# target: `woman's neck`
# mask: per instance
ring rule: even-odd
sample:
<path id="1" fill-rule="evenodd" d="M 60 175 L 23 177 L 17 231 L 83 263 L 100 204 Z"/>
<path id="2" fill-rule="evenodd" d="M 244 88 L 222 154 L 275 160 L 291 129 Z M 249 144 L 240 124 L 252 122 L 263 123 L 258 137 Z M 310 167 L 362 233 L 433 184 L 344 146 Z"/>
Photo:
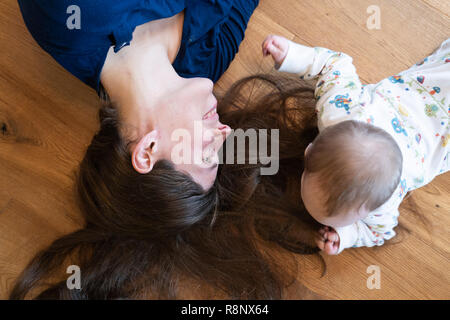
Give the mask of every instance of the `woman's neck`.
<path id="1" fill-rule="evenodd" d="M 180 47 L 183 23 L 183 11 L 173 17 L 150 22 L 136 28 L 131 45 L 123 48 L 116 54 L 110 47 L 101 75 L 101 81 L 111 100 L 117 105 L 122 122 L 133 128 L 133 135 L 139 135 L 155 126 L 142 119 L 153 119 L 157 123 L 157 110 L 159 105 L 158 101 L 175 89 L 182 79 L 176 72 L 172 66 Z"/>

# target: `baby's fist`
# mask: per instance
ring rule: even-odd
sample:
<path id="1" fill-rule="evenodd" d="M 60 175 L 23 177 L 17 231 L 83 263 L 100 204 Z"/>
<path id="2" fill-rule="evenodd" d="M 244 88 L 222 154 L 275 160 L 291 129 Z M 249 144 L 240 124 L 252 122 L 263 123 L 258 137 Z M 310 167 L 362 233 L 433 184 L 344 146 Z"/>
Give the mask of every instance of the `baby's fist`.
<path id="1" fill-rule="evenodd" d="M 287 55 L 289 47 L 289 43 L 287 39 L 281 36 L 270 35 L 263 41 L 262 47 L 263 55 L 266 56 L 271 55 L 275 63 L 275 68 L 278 69 L 282 64 Z"/>
<path id="2" fill-rule="evenodd" d="M 327 226 L 323 226 L 325 227 L 320 228 L 316 236 L 316 237 L 315 241 L 317 245 L 321 250 L 326 252 L 329 255 L 336 255 L 338 252 L 340 243 L 340 239 L 338 233 L 332 228 Z"/>

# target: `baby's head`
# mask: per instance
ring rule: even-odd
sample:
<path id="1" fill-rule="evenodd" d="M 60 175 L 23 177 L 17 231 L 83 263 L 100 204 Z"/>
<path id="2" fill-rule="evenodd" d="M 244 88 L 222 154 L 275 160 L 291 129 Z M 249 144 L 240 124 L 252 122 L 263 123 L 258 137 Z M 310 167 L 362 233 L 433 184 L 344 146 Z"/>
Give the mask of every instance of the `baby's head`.
<path id="1" fill-rule="evenodd" d="M 402 171 L 402 153 L 394 139 L 385 131 L 370 124 L 354 121 L 345 121 L 332 126 L 325 128 L 308 147 L 305 152 L 305 169 L 302 176 L 301 195 L 306 208 L 315 220 L 324 225 L 335 227 L 342 227 L 364 218 L 371 212 L 386 202 L 394 192 L 399 183 Z"/>

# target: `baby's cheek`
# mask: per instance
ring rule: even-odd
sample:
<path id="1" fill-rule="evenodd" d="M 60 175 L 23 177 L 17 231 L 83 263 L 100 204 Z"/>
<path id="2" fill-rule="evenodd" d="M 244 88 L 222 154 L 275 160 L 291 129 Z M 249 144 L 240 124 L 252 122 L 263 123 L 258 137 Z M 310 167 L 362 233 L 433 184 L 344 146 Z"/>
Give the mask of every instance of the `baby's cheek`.
<path id="1" fill-rule="evenodd" d="M 342 215 L 337 215 L 330 218 L 329 225 L 330 226 L 334 228 L 338 228 L 343 227 L 350 225 L 359 220 L 358 218 L 354 216 L 349 214 L 350 215 L 340 214 Z"/>
<path id="2" fill-rule="evenodd" d="M 308 205 L 308 202 L 304 203 L 304 205 L 308 212 L 311 217 L 316 221 L 321 224 L 326 225 L 326 217 L 322 216 L 323 215 L 317 214 L 319 213 Z"/>

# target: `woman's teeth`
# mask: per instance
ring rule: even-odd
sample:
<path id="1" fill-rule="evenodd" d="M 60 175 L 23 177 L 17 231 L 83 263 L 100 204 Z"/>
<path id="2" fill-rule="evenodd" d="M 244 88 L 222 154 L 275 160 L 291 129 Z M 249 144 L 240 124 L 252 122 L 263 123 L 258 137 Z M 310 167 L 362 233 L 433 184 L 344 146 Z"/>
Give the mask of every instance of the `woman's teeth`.
<path id="1" fill-rule="evenodd" d="M 209 119 L 210 118 L 214 116 L 217 112 L 217 111 L 215 108 L 213 109 L 206 114 L 204 115 L 203 120 Z"/>

